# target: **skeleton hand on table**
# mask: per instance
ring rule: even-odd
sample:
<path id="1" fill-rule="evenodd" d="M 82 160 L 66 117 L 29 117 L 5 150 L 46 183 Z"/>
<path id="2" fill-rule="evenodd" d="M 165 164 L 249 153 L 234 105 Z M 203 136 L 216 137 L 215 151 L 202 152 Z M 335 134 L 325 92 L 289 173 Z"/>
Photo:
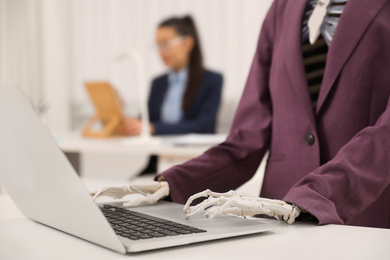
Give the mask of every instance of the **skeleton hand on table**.
<path id="1" fill-rule="evenodd" d="M 212 206 L 216 206 L 207 210 L 205 216 L 209 218 L 213 218 L 216 216 L 230 214 L 241 216 L 253 216 L 257 214 L 264 214 L 275 218 L 279 220 L 285 220 L 291 225 L 302 211 L 299 208 L 286 202 L 280 200 L 276 200 L 257 197 L 252 195 L 238 192 L 232 190 L 225 193 L 217 193 L 209 190 L 205 190 L 194 195 L 189 198 L 184 208 L 184 212 L 187 213 L 187 219 L 194 215 L 202 212 Z M 194 199 L 201 198 L 202 197 L 208 197 L 207 199 L 195 206 L 190 206 Z"/>
<path id="2" fill-rule="evenodd" d="M 101 196 L 107 196 L 111 197 L 115 199 L 120 199 L 127 195 L 134 194 L 140 194 L 144 196 L 135 198 L 134 198 L 128 202 L 123 203 L 123 207 L 132 207 L 137 206 L 141 204 L 154 204 L 159 200 L 169 195 L 169 186 L 167 182 L 163 181 L 164 182 L 152 182 L 149 184 L 142 184 L 129 186 L 127 185 L 115 187 L 103 187 L 91 193 L 94 197 L 92 198 L 95 200 Z"/>

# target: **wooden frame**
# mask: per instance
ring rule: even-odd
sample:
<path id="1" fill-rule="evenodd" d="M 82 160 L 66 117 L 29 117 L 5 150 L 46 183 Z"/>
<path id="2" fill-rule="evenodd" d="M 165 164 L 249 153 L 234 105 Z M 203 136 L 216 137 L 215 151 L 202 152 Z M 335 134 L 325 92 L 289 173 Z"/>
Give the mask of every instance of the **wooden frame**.
<path id="1" fill-rule="evenodd" d="M 122 130 L 124 117 L 122 109 L 122 105 L 117 93 L 113 87 L 107 82 L 103 81 L 97 81 L 95 82 L 85 82 L 85 87 L 92 103 L 93 103 L 95 110 L 95 114 L 88 122 L 85 126 L 83 130 L 83 137 L 102 138 L 106 138 L 116 136 L 123 136 Z M 101 129 L 96 130 L 92 129 L 97 122 L 101 122 Z"/>

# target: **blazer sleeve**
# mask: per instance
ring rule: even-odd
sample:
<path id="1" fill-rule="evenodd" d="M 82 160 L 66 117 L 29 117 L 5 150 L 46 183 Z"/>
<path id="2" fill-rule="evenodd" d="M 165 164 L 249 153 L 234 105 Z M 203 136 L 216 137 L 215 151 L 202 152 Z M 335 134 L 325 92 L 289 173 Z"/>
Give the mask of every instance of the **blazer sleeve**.
<path id="1" fill-rule="evenodd" d="M 370 126 L 365 128 L 359 132 L 345 145 L 341 148 L 334 158 L 327 163 L 313 171 L 292 187 L 284 198 L 284 200 L 294 204 L 301 208 L 305 209 L 317 218 L 320 224 L 326 224 L 330 223 L 339 224 L 345 224 L 371 205 L 390 184 L 390 96 L 388 102 L 386 109 L 381 115 L 374 126 Z"/>
<path id="2" fill-rule="evenodd" d="M 166 124 L 160 121 L 153 122 L 155 129 L 155 135 L 174 134 L 197 133 L 202 133 L 207 132 L 207 129 L 213 128 L 216 118 L 220 103 L 221 98 L 222 86 L 222 75 L 218 74 L 212 74 L 212 77 L 209 79 L 205 79 L 201 95 L 201 100 L 197 100 L 197 106 L 198 106 L 195 117 L 187 118 L 183 120 L 176 124 Z"/>
<path id="3" fill-rule="evenodd" d="M 180 203 L 185 203 L 188 197 L 207 188 L 218 192 L 222 192 L 237 188 L 251 178 L 256 171 L 269 145 L 271 122 L 271 104 L 268 86 L 269 73 L 272 56 L 272 52 L 273 40 L 275 36 L 274 19 L 275 2 L 271 7 L 263 23 L 255 55 L 245 87 L 235 117 L 233 121 L 232 128 L 225 142 L 208 150 L 204 154 L 181 165 L 175 166 L 162 173 L 157 175 L 156 180 L 161 174 L 167 180 L 170 186 L 170 196 L 173 201 Z"/>
<path id="4" fill-rule="evenodd" d="M 167 89 L 168 85 L 168 77 L 167 75 L 163 75 L 154 79 L 152 82 L 150 91 L 148 99 L 149 121 L 152 122 L 156 122 L 160 120 L 160 113 L 163 100 L 163 98 Z"/>

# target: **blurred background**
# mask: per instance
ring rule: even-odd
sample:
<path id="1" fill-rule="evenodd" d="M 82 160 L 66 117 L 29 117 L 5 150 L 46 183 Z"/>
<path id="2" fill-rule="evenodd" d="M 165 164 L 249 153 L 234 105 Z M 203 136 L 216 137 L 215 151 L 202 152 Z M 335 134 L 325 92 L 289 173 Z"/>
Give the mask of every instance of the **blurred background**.
<path id="1" fill-rule="evenodd" d="M 166 71 L 155 46 L 155 33 L 158 23 L 165 18 L 175 15 L 192 15 L 197 25 L 201 39 L 206 67 L 220 72 L 224 75 L 223 95 L 221 107 L 219 111 L 217 133 L 228 133 L 252 60 L 262 22 L 273 0 L 107 0 L 0 0 L 0 82 L 19 84 L 28 95 L 50 130 L 56 132 L 79 130 L 94 112 L 83 85 L 86 80 L 106 80 L 116 87 L 127 104 L 126 113 L 134 116 L 139 110 L 139 93 L 135 65 L 130 58 L 119 62 L 114 58 L 117 54 L 135 50 L 140 53 L 144 61 L 145 80 L 147 89 L 152 79 Z"/>

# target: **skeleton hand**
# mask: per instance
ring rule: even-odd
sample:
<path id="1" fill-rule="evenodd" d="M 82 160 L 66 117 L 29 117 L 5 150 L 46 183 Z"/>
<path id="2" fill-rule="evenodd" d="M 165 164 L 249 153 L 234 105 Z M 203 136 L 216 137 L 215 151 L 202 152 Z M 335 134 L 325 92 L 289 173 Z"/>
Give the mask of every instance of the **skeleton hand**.
<path id="1" fill-rule="evenodd" d="M 212 206 L 217 206 L 208 210 L 205 214 L 206 217 L 211 218 L 220 215 L 232 214 L 240 216 L 252 216 L 258 214 L 264 214 L 273 217 L 279 220 L 285 220 L 291 225 L 302 211 L 297 207 L 280 200 L 276 200 L 257 197 L 249 194 L 241 193 L 232 190 L 225 193 L 217 193 L 209 190 L 205 190 L 190 197 L 184 207 L 184 212 L 187 213 L 187 220 L 192 216 L 201 212 Z M 201 197 L 209 197 L 196 206 L 190 206 L 192 201 Z"/>
<path id="2" fill-rule="evenodd" d="M 145 197 L 135 198 L 123 204 L 123 207 L 132 207 L 137 206 L 141 204 L 154 204 L 159 200 L 169 195 L 169 186 L 167 182 L 153 182 L 149 184 L 143 184 L 130 186 L 108 187 L 103 187 L 98 190 L 90 193 L 95 196 L 92 198 L 95 200 L 101 196 L 108 196 L 117 199 L 123 198 L 125 196 L 131 194 L 141 194 Z"/>

